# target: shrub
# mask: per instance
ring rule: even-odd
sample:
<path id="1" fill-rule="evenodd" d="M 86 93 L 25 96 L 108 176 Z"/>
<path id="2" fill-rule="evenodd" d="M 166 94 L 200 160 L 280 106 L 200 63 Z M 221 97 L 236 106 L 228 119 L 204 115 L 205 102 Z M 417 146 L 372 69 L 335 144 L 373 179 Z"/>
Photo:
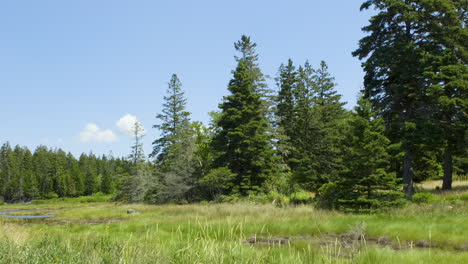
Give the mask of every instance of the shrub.
<path id="1" fill-rule="evenodd" d="M 340 190 L 339 186 L 337 182 L 331 182 L 323 185 L 319 188 L 318 193 L 317 199 L 317 204 L 320 208 L 331 209 L 335 209 L 336 205 L 338 204 L 338 200 L 341 198 L 339 189 Z"/>
<path id="2" fill-rule="evenodd" d="M 268 201 L 280 207 L 282 207 L 289 204 L 290 203 L 290 199 L 286 196 L 278 192 L 274 191 L 270 191 L 267 195 Z"/>
<path id="3" fill-rule="evenodd" d="M 437 196 L 431 193 L 427 193 L 421 192 L 423 193 L 417 193 L 413 195 L 413 202 L 420 204 L 423 203 L 429 203 L 434 202 L 439 200 Z"/>
<path id="4" fill-rule="evenodd" d="M 92 195 L 96 197 L 108 196 L 108 195 L 102 192 L 98 192 Z"/>
<path id="5" fill-rule="evenodd" d="M 45 199 L 54 199 L 59 198 L 58 194 L 57 194 L 54 192 L 50 192 L 46 194 L 42 197 Z"/>
<path id="6" fill-rule="evenodd" d="M 460 195 L 459 199 L 460 197 L 460 200 L 464 201 L 468 201 L 468 193 L 466 193 L 461 195 Z"/>
<path id="7" fill-rule="evenodd" d="M 222 203 L 236 203 L 241 201 L 242 200 L 239 194 L 233 193 L 235 194 L 227 195 L 220 195 L 218 200 Z"/>
<path id="8" fill-rule="evenodd" d="M 312 193 L 304 191 L 300 191 L 292 194 L 290 200 L 291 204 L 297 205 L 302 204 L 309 204 L 313 202 L 314 196 Z"/>
<path id="9" fill-rule="evenodd" d="M 232 181 L 237 175 L 227 168 L 222 167 L 218 168 L 212 170 L 206 175 L 201 179 L 199 181 L 200 185 L 207 190 L 208 194 L 209 194 L 210 198 L 216 200 L 218 196 L 220 200 L 226 199 L 226 197 L 219 197 L 223 193 L 225 193 L 228 189 L 232 188 Z"/>

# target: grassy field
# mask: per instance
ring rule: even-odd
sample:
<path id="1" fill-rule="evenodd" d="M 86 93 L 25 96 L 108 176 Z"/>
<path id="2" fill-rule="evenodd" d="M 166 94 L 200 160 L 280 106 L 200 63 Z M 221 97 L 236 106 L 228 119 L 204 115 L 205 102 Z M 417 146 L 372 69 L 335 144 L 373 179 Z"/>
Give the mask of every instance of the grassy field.
<path id="1" fill-rule="evenodd" d="M 95 202 L 91 197 L 49 201 L 40 201 L 27 205 L 0 205 L 0 211 L 21 209 L 10 214 L 54 214 L 58 217 L 46 219 L 12 219 L 0 217 L 0 263 L 218 263 L 468 263 L 468 201 L 461 199 L 448 199 L 426 204 L 410 204 L 404 208 L 374 215 L 345 214 L 318 210 L 308 206 L 278 208 L 273 205 L 239 204 L 174 205 L 156 206 L 136 204 L 129 205 L 106 202 Z M 141 212 L 133 216 L 126 213 L 130 208 Z M 434 189 L 427 184 L 425 191 Z M 459 187 L 454 195 L 462 194 Z"/>

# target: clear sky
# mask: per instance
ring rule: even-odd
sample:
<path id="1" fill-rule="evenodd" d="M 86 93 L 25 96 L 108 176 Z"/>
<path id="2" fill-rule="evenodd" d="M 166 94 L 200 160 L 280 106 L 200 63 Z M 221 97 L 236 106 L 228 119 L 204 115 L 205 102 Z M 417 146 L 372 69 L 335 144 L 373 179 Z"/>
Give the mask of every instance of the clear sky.
<path id="1" fill-rule="evenodd" d="M 192 114 L 192 119 L 207 122 L 209 118 L 207 113 L 216 109 L 223 96 L 227 94 L 227 85 L 235 65 L 233 44 L 243 34 L 249 35 L 258 44 L 259 64 L 265 74 L 275 77 L 279 66 L 290 58 L 300 65 L 307 59 L 316 67 L 322 59 L 326 61 L 348 108 L 355 104 L 357 94 L 362 85 L 363 73 L 358 60 L 350 55 L 363 35 L 360 29 L 367 23 L 371 13 L 358 11 L 362 0 L 330 0 L 326 1 L 300 0 L 279 1 L 269 0 L 206 1 L 111 0 L 84 0 L 74 1 L 52 0 L 3 0 L 0 6 L 0 143 L 7 141 L 34 149 L 42 143 L 50 147 L 59 147 L 76 155 L 82 152 L 107 153 L 112 150 L 115 156 L 128 155 L 131 139 L 123 130 L 134 116 L 146 127 L 145 152 L 150 153 L 151 143 L 158 135 L 158 131 L 150 127 L 157 122 L 155 115 L 161 111 L 162 99 L 172 72 L 179 75 L 188 100 L 188 109 Z"/>

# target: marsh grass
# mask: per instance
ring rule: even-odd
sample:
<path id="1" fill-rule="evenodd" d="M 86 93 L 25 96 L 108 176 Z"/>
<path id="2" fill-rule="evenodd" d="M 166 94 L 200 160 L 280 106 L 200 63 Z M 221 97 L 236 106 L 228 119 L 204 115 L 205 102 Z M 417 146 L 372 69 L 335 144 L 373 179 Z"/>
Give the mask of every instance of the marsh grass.
<path id="1" fill-rule="evenodd" d="M 456 245 L 465 245 L 468 241 L 468 204 L 463 201 L 449 209 L 446 202 L 419 205 L 413 204 L 401 209 L 374 215 L 343 214 L 336 212 L 317 210 L 310 206 L 285 207 L 279 208 L 273 205 L 257 205 L 249 203 L 227 204 L 172 205 L 156 206 L 137 204 L 130 205 L 106 202 L 86 202 L 68 200 L 26 205 L 0 205 L 0 209 L 36 209 L 40 211 L 53 210 L 57 218 L 28 220 L 0 218 L 0 263 L 438 263 L 468 263 L 468 252 L 455 250 Z M 267 238 L 285 237 L 289 242 L 281 245 L 257 245 L 244 242 L 252 236 Z M 386 237 L 394 244 L 401 244 L 401 250 L 372 244 L 366 238 Z M 423 240 L 435 247 L 428 248 L 408 247 Z M 140 215 L 127 215 L 128 208 L 140 211 Z M 364 239 L 343 241 L 344 236 L 360 237 Z"/>

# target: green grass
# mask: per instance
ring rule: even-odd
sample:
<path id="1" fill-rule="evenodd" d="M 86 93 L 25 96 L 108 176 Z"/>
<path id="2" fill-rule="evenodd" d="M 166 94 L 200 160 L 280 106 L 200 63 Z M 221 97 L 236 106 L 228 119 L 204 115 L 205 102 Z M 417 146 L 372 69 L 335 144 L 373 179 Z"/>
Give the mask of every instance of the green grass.
<path id="1" fill-rule="evenodd" d="M 461 200 L 456 205 L 445 200 L 427 204 L 411 204 L 404 208 L 374 215 L 344 214 L 314 209 L 310 206 L 303 206 L 279 208 L 273 205 L 258 205 L 247 203 L 232 204 L 176 205 L 153 206 L 138 204 L 129 205 L 109 202 L 82 202 L 85 198 L 48 201 L 26 205 L 2 205 L 0 209 L 35 209 L 39 212 L 53 212 L 58 218 L 26 220 L 0 218 L 0 263 L 286 263 L 468 263 L 468 252 L 453 249 L 468 242 L 468 201 Z M 348 248 L 333 239 L 324 239 L 332 234 L 340 234 L 363 231 L 368 239 L 385 236 L 394 243 L 406 244 L 411 242 L 426 241 L 437 247 L 431 248 L 409 248 L 400 250 L 369 244 Z M 290 243 L 282 246 L 250 245 L 244 242 L 255 234 L 259 237 L 290 237 Z M 140 215 L 127 215 L 129 207 L 141 211 Z"/>

